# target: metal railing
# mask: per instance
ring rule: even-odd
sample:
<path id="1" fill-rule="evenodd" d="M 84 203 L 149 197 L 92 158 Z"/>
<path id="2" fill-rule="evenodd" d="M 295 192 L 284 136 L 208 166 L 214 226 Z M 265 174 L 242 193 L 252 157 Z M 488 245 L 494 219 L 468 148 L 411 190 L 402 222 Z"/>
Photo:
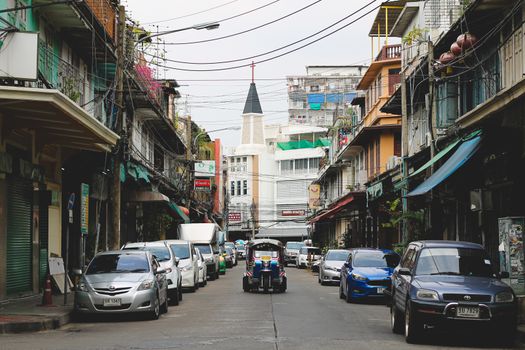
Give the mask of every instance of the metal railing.
<path id="1" fill-rule="evenodd" d="M 395 45 L 386 45 L 384 46 L 376 57 L 375 61 L 381 61 L 401 58 L 402 46 L 401 44 L 397 44 Z"/>

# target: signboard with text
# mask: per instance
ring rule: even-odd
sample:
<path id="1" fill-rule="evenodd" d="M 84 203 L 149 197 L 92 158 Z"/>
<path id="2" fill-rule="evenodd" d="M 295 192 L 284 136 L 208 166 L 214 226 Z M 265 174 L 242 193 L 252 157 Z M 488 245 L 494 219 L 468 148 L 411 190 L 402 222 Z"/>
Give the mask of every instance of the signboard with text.
<path id="1" fill-rule="evenodd" d="M 232 212 L 228 213 L 228 218 L 229 222 L 240 222 L 241 220 L 241 213 L 239 212 Z"/>
<path id="2" fill-rule="evenodd" d="M 198 177 L 214 177 L 216 171 L 215 160 L 202 160 L 195 163 L 195 176 Z"/>
<path id="3" fill-rule="evenodd" d="M 195 179 L 194 182 L 195 188 L 202 188 L 200 189 L 209 188 L 211 187 L 211 180 L 209 179 Z"/>
<path id="4" fill-rule="evenodd" d="M 308 188 L 309 208 L 312 209 L 318 209 L 320 206 L 320 191 L 321 189 L 319 184 L 310 184 Z"/>
<path id="5" fill-rule="evenodd" d="M 89 185 L 82 182 L 81 187 L 80 212 L 80 218 L 81 232 L 84 236 L 88 234 L 89 219 Z"/>
<path id="6" fill-rule="evenodd" d="M 306 211 L 304 210 L 299 210 L 295 209 L 297 210 L 282 210 L 282 216 L 304 216 L 306 215 Z"/>

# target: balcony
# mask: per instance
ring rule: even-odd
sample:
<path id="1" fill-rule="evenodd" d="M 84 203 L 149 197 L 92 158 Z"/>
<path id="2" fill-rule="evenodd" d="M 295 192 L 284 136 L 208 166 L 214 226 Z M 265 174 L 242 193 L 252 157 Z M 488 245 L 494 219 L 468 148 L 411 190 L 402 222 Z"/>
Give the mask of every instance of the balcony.
<path id="1" fill-rule="evenodd" d="M 97 19 L 104 28 L 107 34 L 111 37 L 112 41 L 115 41 L 116 27 L 116 11 L 110 0 L 85 0 L 85 2 L 90 8 L 94 14 Z"/>
<path id="2" fill-rule="evenodd" d="M 401 59 L 401 56 L 402 48 L 401 44 L 398 44 L 394 45 L 385 45 L 381 50 L 374 60 L 375 62 L 380 61 L 390 60 L 397 59 Z"/>

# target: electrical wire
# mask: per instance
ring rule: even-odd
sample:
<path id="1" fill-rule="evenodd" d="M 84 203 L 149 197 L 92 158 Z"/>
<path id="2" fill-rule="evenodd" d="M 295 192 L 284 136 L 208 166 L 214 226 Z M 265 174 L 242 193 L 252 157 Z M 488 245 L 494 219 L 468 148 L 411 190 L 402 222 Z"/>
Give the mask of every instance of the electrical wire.
<path id="1" fill-rule="evenodd" d="M 155 24 L 172 21 L 179 19 L 190 17 L 195 15 L 205 13 L 228 5 L 236 2 L 240 0 L 234 0 L 226 3 L 221 4 L 204 10 L 173 18 L 155 21 L 143 23 L 145 25 Z"/>
<path id="2" fill-rule="evenodd" d="M 376 2 L 378 0 L 373 0 L 352 13 L 324 28 L 299 40 L 269 51 L 259 54 L 242 58 L 229 60 L 209 62 L 193 62 L 174 60 L 156 56 L 155 55 L 144 52 L 146 55 L 169 62 L 194 65 L 212 65 L 237 62 L 248 60 L 268 55 L 295 45 L 318 35 L 337 25 L 362 11 Z M 381 5 L 375 7 L 363 15 L 339 28 L 299 47 L 269 58 L 254 62 L 256 64 L 267 62 L 294 52 L 311 45 L 336 33 L 347 27 L 373 12 L 381 6 Z M 220 71 L 235 69 L 251 66 L 252 63 L 230 67 L 210 69 L 191 69 L 172 67 L 159 65 L 159 67 L 183 71 L 201 72 Z"/>

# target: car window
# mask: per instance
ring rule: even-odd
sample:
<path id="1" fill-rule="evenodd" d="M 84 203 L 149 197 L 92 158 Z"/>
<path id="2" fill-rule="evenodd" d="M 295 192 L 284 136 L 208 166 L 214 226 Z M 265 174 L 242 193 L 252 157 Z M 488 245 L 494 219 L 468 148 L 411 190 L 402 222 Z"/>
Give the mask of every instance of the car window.
<path id="1" fill-rule="evenodd" d="M 212 254 L 211 246 L 208 244 L 196 244 L 195 246 L 199 249 L 202 254 Z"/>
<path id="2" fill-rule="evenodd" d="M 480 249 L 462 248 L 427 248 L 422 250 L 417 263 L 416 271 L 416 275 L 457 275 L 466 276 L 489 277 L 493 277 L 493 272 L 491 263 L 484 251 Z"/>
<path id="3" fill-rule="evenodd" d="M 308 253 L 316 255 L 321 255 L 321 250 L 318 248 L 306 248 L 308 249 Z"/>
<path id="4" fill-rule="evenodd" d="M 400 264 L 400 267 L 412 269 L 415 260 L 416 250 L 414 246 L 410 246 L 403 256 L 402 260 Z"/>
<path id="5" fill-rule="evenodd" d="M 397 266 L 399 262 L 399 255 L 392 253 L 385 253 L 380 251 L 376 252 L 372 251 L 359 251 L 354 254 L 353 267 L 366 267 L 387 268 L 385 267 L 393 268 Z"/>
<path id="6" fill-rule="evenodd" d="M 174 254 L 174 255 L 180 259 L 188 259 L 190 256 L 190 252 L 189 247 L 187 243 L 179 243 L 177 244 L 170 244 L 170 247 Z"/>
<path id="7" fill-rule="evenodd" d="M 144 273 L 150 271 L 148 260 L 146 255 L 140 254 L 105 254 L 96 256 L 91 262 L 86 272 L 87 275 L 93 274 L 110 273 Z"/>
<path id="8" fill-rule="evenodd" d="M 304 243 L 300 242 L 287 242 L 286 247 L 288 249 L 299 249 L 304 246 Z"/>
<path id="9" fill-rule="evenodd" d="M 350 252 L 344 251 L 328 251 L 328 252 L 325 257 L 325 260 L 332 261 L 346 261 L 348 257 L 349 253 Z"/>
<path id="10" fill-rule="evenodd" d="M 307 254 L 307 249 L 308 251 L 307 247 L 303 247 L 301 248 L 300 249 L 300 254 Z"/>

